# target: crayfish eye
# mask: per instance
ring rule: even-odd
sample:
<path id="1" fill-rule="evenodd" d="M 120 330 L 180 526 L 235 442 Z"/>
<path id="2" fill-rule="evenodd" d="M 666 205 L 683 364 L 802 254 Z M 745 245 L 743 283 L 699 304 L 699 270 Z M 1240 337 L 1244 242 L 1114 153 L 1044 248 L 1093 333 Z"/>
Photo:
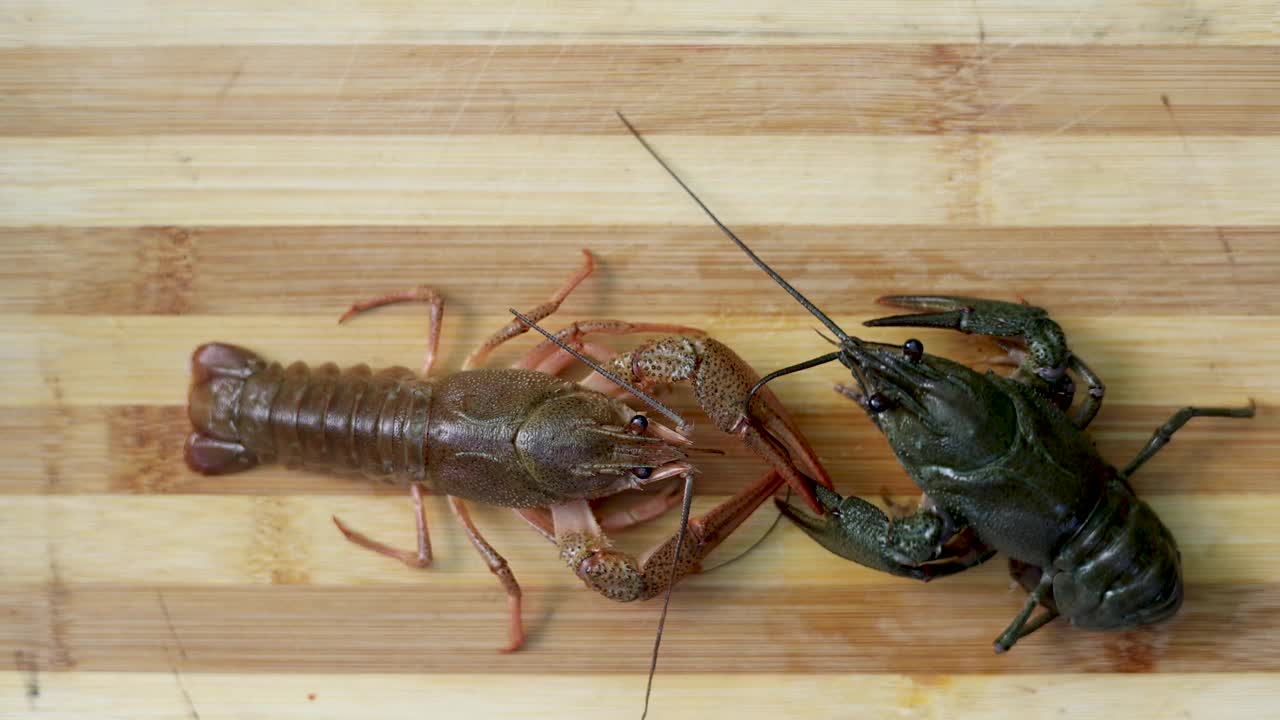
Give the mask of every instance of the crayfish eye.
<path id="1" fill-rule="evenodd" d="M 924 351 L 924 345 L 917 339 L 913 338 L 907 340 L 903 346 L 903 354 L 906 359 L 913 363 L 918 363 L 922 358 Z"/>
<path id="2" fill-rule="evenodd" d="M 641 434 L 648 428 L 648 422 L 645 416 L 637 414 L 630 419 L 629 424 L 629 431 L 635 434 Z"/>
<path id="3" fill-rule="evenodd" d="M 650 478 L 653 472 L 653 467 L 636 467 L 631 469 L 631 471 L 635 477 L 642 480 Z"/>
<path id="4" fill-rule="evenodd" d="M 892 400 L 882 393 L 877 392 L 870 395 L 867 399 L 867 408 L 873 414 L 879 414 L 891 408 L 894 404 Z"/>

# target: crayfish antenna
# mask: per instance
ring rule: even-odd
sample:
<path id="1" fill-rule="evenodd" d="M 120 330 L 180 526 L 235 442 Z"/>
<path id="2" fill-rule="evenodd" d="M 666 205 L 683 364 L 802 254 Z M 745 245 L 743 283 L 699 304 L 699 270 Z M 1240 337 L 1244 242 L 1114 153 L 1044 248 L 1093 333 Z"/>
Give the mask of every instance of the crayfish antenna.
<path id="1" fill-rule="evenodd" d="M 816 328 L 812 328 L 815 333 L 822 339 L 826 342 L 834 346 L 840 346 L 840 342 L 829 337 L 824 334 Z"/>
<path id="2" fill-rule="evenodd" d="M 680 523 L 673 555 L 670 580 L 668 584 L 656 633 L 647 682 L 644 703 L 641 720 L 646 720 L 658 656 L 671 597 L 677 578 L 677 571 L 680 551 L 687 531 L 693 493 L 693 473 L 689 472 L 686 476 Z"/>
<path id="3" fill-rule="evenodd" d="M 681 430 L 689 428 L 688 423 L 677 413 L 579 352 L 523 314 L 513 308 L 508 310 L 529 327 L 534 329 L 598 373 L 629 392 L 675 422 Z"/>
<path id="4" fill-rule="evenodd" d="M 810 301 L 762 260 L 729 228 L 723 223 L 650 145 L 624 115 L 619 111 L 614 112 L 641 145 L 680 186 L 722 232 L 729 238 L 763 271 L 820 321 L 843 342 L 850 338 L 845 332 Z"/>

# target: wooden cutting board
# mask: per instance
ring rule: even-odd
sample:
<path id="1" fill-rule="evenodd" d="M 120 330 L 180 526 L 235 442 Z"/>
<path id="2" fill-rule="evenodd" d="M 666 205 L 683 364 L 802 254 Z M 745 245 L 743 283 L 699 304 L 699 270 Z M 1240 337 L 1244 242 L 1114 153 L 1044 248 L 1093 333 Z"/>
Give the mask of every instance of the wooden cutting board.
<path id="1" fill-rule="evenodd" d="M 1108 459 L 1123 465 L 1167 416 L 1183 404 L 1259 405 L 1254 421 L 1195 420 L 1135 480 L 1181 542 L 1188 586 L 1185 608 L 1173 622 L 1145 631 L 1097 635 L 1054 624 L 998 658 L 989 645 L 1022 604 L 1000 561 L 928 586 L 875 574 L 827 554 L 785 522 L 764 537 L 776 513 L 762 509 L 711 565 L 753 549 L 739 561 L 680 584 L 672 601 L 650 717 L 1276 717 L 1280 690 L 1280 586 L 1272 569 L 1280 535 L 1276 404 L 1280 396 L 1280 49 L 1275 2 L 999 3 L 726 3 L 416 2 L 308 3 L 8 2 L 0 18 L 0 422 L 6 461 L 0 464 L 0 716 L 73 718 L 638 717 L 660 603 L 614 604 L 582 589 L 545 541 L 504 510 L 476 507 L 477 523 L 511 563 L 526 592 L 527 648 L 505 656 L 503 594 L 436 498 L 428 499 L 437 566 L 417 572 L 346 544 L 329 522 L 332 514 L 395 544 L 412 544 L 410 501 L 389 489 L 270 467 L 216 480 L 192 475 L 181 462 L 189 352 L 203 340 L 237 341 L 279 360 L 418 365 L 427 321 L 422 307 L 385 309 L 339 327 L 335 318 L 355 299 L 427 283 L 447 296 L 441 370 L 454 369 L 516 307 L 540 304 L 592 249 L 599 266 L 555 319 L 611 317 L 703 326 L 764 372 L 827 351 L 810 318 L 732 247 L 623 130 L 613 112 L 624 110 L 728 224 L 847 329 L 876 315 L 879 294 L 919 292 L 1022 298 L 1052 310 L 1109 389 L 1093 434 Z M 829 389 L 842 372 L 827 366 L 774 384 L 845 493 L 907 497 L 916 492 L 863 414 Z M 705 462 L 696 507 L 703 510 L 759 475 L 761 463 L 709 430 L 700 437 L 730 454 Z M 919 332 L 929 351 L 976 363 L 993 351 L 976 337 Z M 637 551 L 674 529 L 669 517 L 622 538 Z M 533 341 L 523 338 L 493 360 L 508 364 Z"/>

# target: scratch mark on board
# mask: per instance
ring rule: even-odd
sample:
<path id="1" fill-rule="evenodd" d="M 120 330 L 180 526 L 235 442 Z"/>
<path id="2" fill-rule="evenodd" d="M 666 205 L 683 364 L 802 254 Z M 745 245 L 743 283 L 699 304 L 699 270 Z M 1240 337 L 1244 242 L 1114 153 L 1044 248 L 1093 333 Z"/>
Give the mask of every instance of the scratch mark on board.
<path id="1" fill-rule="evenodd" d="M 221 106 L 232 89 L 243 73 L 247 60 L 241 59 L 233 71 L 222 85 L 216 95 L 216 105 Z"/>
<path id="2" fill-rule="evenodd" d="M 451 137 L 471 102 L 477 88 L 487 71 L 499 47 L 503 45 L 504 39 L 508 34 L 512 23 L 519 8 L 519 2 L 512 5 L 497 39 L 490 46 L 489 51 L 477 72 L 463 100 L 459 105 L 445 134 L 446 137 Z"/>
<path id="3" fill-rule="evenodd" d="M 1195 159 L 1193 155 L 1189 144 L 1187 140 L 1185 131 L 1173 110 L 1169 95 L 1161 93 L 1161 101 L 1174 127 L 1178 134 L 1185 153 L 1194 163 Z"/>
<path id="4" fill-rule="evenodd" d="M 40 686 L 39 666 L 37 657 L 34 653 L 29 656 L 26 652 L 19 650 L 15 652 L 15 663 L 17 667 L 27 673 L 25 694 L 27 699 L 29 709 L 34 710 L 38 699 L 41 693 Z"/>
<path id="5" fill-rule="evenodd" d="M 188 656 L 181 639 L 177 632 L 172 620 L 171 615 L 162 591 L 156 591 L 156 598 L 162 612 L 169 633 L 179 651 L 180 657 L 185 660 Z"/>
<path id="6" fill-rule="evenodd" d="M 200 714 L 185 684 L 183 676 L 176 663 L 174 663 L 171 654 L 169 657 L 171 671 L 182 696 L 187 705 L 189 712 L 189 716 L 195 720 L 201 720 Z"/>
<path id="7" fill-rule="evenodd" d="M 353 38 L 350 44 L 347 61 L 344 69 L 326 109 L 319 116 L 313 133 L 322 132 L 327 127 L 329 119 L 335 110 L 344 91 L 349 83 L 350 76 L 353 70 L 360 47 L 359 43 Z"/>
<path id="8" fill-rule="evenodd" d="M 1215 226 L 1216 235 L 1220 242 L 1226 258 L 1229 264 L 1234 268 L 1236 262 L 1233 249 L 1221 226 Z"/>
<path id="9" fill-rule="evenodd" d="M 1238 297 L 1240 293 L 1240 287 L 1236 273 L 1236 261 L 1233 248 L 1222 229 L 1218 208 L 1212 197 L 1207 191 L 1200 194 L 1203 199 L 1203 203 L 1209 214 L 1211 221 L 1229 267 L 1232 280 L 1232 285 Z M 1191 168 L 1199 178 L 1202 187 L 1207 186 L 1204 172 L 1188 141 L 1185 131 L 1174 110 L 1171 99 L 1167 93 L 1162 93 L 1160 97 L 1163 106 L 1179 136 L 1183 149 Z"/>

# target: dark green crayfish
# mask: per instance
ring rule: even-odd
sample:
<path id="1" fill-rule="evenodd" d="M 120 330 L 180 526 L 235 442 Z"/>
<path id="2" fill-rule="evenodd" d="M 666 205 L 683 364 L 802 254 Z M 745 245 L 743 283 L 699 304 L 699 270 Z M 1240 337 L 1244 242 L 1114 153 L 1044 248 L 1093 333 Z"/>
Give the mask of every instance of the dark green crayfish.
<path id="1" fill-rule="evenodd" d="M 1000 338 L 1019 366 L 1009 377 L 977 372 L 951 360 L 926 354 L 920 341 L 912 339 L 900 346 L 866 341 L 846 333 L 754 254 L 690 190 L 631 127 L 644 146 L 712 219 L 753 261 L 836 335 L 838 350 L 764 376 L 753 391 L 775 377 L 837 360 L 850 369 L 857 388 L 837 388 L 864 408 L 924 496 L 914 514 L 892 520 L 876 506 L 857 497 L 843 498 L 822 486 L 814 489 L 826 512 L 820 518 L 779 501 L 782 511 L 829 551 L 873 569 L 925 581 L 963 571 L 1003 551 L 1009 556 L 1011 573 L 1030 594 L 1022 610 L 994 643 L 996 652 L 1004 652 L 1022 638 L 1061 615 L 1078 628 L 1117 630 L 1163 621 L 1176 613 L 1184 599 L 1178 544 L 1153 510 L 1136 496 L 1127 479 L 1194 416 L 1253 417 L 1255 408 L 1183 408 L 1157 430 L 1144 449 L 1121 471 L 1104 461 L 1084 431 L 1100 408 L 1105 386 L 1085 363 L 1070 351 L 1061 327 L 1038 307 L 982 299 L 942 296 L 900 296 L 881 298 L 884 303 L 927 312 L 881 318 L 866 325 L 946 328 Z M 1066 415 L 1076 391 L 1070 372 L 1088 384 L 1087 395 L 1072 416 Z M 1031 619 L 1038 604 L 1046 610 Z"/>
<path id="2" fill-rule="evenodd" d="M 865 341 L 847 335 L 819 314 L 840 339 L 840 350 L 823 357 L 848 366 L 858 388 L 839 388 L 861 406 L 887 439 L 904 468 L 925 494 L 920 508 L 907 517 L 890 520 L 879 508 L 857 497 L 843 498 L 824 488 L 817 494 L 828 514 L 819 518 L 784 504 L 782 511 L 829 551 L 872 568 L 925 581 L 975 566 L 1000 551 L 1010 556 L 1010 572 L 1030 594 L 1022 610 L 995 642 L 995 651 L 1004 653 L 1018 640 L 1062 614 L 1077 628 L 1119 630 L 1166 620 L 1178 611 L 1183 599 L 1180 556 L 1175 539 L 1153 510 L 1136 496 L 1127 479 L 1190 419 L 1197 416 L 1252 417 L 1255 408 L 1183 408 L 1157 430 L 1142 451 L 1121 471 L 1104 461 L 1084 431 L 1100 407 L 1104 385 L 1067 347 L 1061 328 L 1039 307 L 972 298 L 903 296 L 880 299 L 885 303 L 934 311 L 872 320 L 867 326 L 936 326 L 1022 342 L 1028 349 L 1010 348 L 1021 364 L 1010 377 L 978 372 L 947 359 L 926 354 L 920 341 L 912 339 L 900 346 Z M 1068 367 L 1088 383 L 1088 395 L 1071 417 L 1066 414 L 1075 390 Z M 1047 609 L 1031 619 L 1037 604 Z"/>

